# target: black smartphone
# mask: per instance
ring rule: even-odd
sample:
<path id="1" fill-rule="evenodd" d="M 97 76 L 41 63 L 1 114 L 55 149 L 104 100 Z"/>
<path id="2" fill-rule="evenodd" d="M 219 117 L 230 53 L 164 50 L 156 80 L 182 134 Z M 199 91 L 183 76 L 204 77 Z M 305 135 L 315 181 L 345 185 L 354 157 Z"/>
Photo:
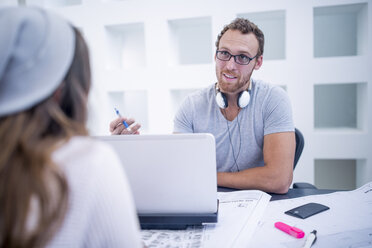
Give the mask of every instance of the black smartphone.
<path id="1" fill-rule="evenodd" d="M 309 204 L 302 205 L 298 207 L 292 209 L 285 212 L 285 214 L 299 218 L 303 219 L 307 218 L 316 214 L 327 210 L 330 209 L 329 207 L 318 203 L 307 203 Z"/>

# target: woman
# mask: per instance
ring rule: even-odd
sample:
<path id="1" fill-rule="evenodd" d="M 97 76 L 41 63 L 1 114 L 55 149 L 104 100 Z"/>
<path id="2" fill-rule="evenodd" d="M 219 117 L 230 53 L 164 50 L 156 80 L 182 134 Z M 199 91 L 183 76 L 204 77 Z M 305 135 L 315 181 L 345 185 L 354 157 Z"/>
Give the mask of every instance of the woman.
<path id="1" fill-rule="evenodd" d="M 0 208 L 0 247 L 141 247 L 139 227 L 129 186 L 117 156 L 109 147 L 87 137 L 88 132 L 85 126 L 87 99 L 90 86 L 90 67 L 87 47 L 80 33 L 61 18 L 38 8 L 19 8 L 14 7 L 0 9 L 0 29 L 1 33 L 0 50 Z"/>

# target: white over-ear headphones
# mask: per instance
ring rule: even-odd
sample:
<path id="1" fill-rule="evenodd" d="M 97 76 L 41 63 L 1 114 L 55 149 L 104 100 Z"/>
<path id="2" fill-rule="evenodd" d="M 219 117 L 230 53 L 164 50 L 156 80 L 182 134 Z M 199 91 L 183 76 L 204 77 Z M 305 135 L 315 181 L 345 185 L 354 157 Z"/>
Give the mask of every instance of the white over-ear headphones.
<path id="1" fill-rule="evenodd" d="M 252 86 L 252 82 L 249 82 L 249 88 L 239 93 L 239 95 L 237 99 L 237 105 L 240 107 L 238 108 L 243 108 L 247 106 L 249 104 L 250 100 L 250 94 Z M 222 109 L 224 109 L 228 107 L 228 102 L 226 96 L 223 92 L 221 92 L 218 86 L 218 83 L 216 83 L 215 86 L 216 96 L 215 98 L 218 106 Z"/>

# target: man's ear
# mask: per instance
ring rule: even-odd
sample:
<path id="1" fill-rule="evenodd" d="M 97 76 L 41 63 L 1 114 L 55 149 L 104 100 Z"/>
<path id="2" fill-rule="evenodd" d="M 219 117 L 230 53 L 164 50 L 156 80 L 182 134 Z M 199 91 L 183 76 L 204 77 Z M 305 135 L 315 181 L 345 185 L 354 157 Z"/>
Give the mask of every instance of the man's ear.
<path id="1" fill-rule="evenodd" d="M 263 60 L 263 55 L 261 55 L 256 59 L 256 63 L 254 69 L 257 70 L 262 66 Z"/>

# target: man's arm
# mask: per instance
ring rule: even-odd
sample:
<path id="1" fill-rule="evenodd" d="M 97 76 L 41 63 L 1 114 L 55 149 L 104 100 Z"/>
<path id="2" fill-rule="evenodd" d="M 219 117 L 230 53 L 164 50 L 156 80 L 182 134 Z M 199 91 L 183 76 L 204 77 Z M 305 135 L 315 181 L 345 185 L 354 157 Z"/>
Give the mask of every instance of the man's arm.
<path id="1" fill-rule="evenodd" d="M 268 192 L 282 194 L 287 193 L 293 178 L 293 168 L 295 148 L 295 136 L 294 132 L 283 132 L 281 133 L 277 133 L 269 134 L 264 136 L 264 146 L 263 148 L 264 166 L 247 169 L 239 172 L 221 172 L 217 173 L 217 180 L 218 186 L 241 189 L 256 189 Z"/>

